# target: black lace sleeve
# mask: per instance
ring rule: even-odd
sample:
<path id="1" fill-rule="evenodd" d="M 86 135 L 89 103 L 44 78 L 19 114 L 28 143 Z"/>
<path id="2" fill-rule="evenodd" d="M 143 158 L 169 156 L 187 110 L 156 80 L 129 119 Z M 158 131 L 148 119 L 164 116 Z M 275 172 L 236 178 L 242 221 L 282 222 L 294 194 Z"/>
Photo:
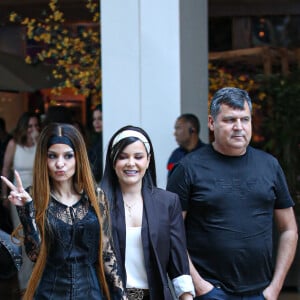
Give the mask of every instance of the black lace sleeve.
<path id="1" fill-rule="evenodd" d="M 109 218 L 109 214 L 107 201 L 103 191 L 99 188 L 97 188 L 97 192 L 100 209 L 102 214 L 103 244 L 103 255 L 104 265 L 106 277 L 109 287 L 111 294 L 112 299 L 118 300 L 127 299 L 126 294 L 122 280 L 117 266 L 117 262 L 113 247 L 113 244 L 111 234 L 111 228 Z"/>
<path id="2" fill-rule="evenodd" d="M 27 255 L 31 261 L 35 262 L 37 259 L 39 253 L 40 245 L 40 236 L 39 231 L 36 224 L 35 217 L 35 212 L 33 202 L 32 200 L 31 202 L 27 203 L 23 206 L 16 206 L 17 210 L 21 223 L 23 227 L 24 237 L 24 242 L 25 248 Z"/>

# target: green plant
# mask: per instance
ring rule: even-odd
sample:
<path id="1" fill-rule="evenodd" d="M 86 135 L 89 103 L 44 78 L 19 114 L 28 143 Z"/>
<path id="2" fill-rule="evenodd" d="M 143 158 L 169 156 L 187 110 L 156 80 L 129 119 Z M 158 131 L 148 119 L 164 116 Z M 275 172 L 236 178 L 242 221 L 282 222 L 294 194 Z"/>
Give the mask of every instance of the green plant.
<path id="1" fill-rule="evenodd" d="M 66 87 L 73 89 L 75 95 L 79 93 L 88 96 L 96 95 L 100 98 L 101 90 L 100 47 L 99 1 L 95 0 L 84 0 L 86 8 L 90 13 L 91 18 L 88 24 L 81 25 L 68 23 L 64 18 L 64 14 L 59 8 L 59 0 L 49 0 L 48 7 L 41 15 L 41 19 L 22 17 L 15 12 L 11 12 L 10 17 L 11 22 L 18 23 L 26 28 L 27 38 L 29 42 L 38 46 L 39 51 L 29 54 L 26 58 L 26 62 L 30 64 L 35 64 L 41 62 L 53 65 L 53 76 L 61 82 L 61 86 L 52 91 L 59 94 L 61 89 Z"/>
<path id="2" fill-rule="evenodd" d="M 262 148 L 275 156 L 279 161 L 285 173 L 291 194 L 298 205 L 297 210 L 299 210 L 300 202 L 300 114 L 300 71 L 295 71 L 287 76 L 278 75 L 267 76 L 263 76 L 259 78 L 259 91 L 265 95 L 265 99 L 261 101 L 262 119 L 261 127 L 264 137 Z"/>

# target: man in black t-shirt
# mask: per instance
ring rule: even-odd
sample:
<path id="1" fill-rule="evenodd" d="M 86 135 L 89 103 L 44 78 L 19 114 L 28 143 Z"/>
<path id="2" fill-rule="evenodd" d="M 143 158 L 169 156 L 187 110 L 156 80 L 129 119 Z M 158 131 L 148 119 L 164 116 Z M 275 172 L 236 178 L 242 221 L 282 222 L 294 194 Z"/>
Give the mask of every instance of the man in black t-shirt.
<path id="1" fill-rule="evenodd" d="M 185 220 L 188 252 L 191 260 L 191 273 L 195 287 L 197 299 L 231 300 L 238 299 L 256 300 L 261 299 L 277 299 L 289 268 L 294 257 L 298 238 L 297 227 L 293 209 L 294 203 L 290 195 L 283 172 L 277 160 L 269 154 L 253 148 L 249 145 L 252 133 L 251 116 L 252 106 L 250 97 L 246 91 L 236 88 L 223 88 L 216 93 L 211 102 L 208 125 L 214 134 L 214 142 L 201 148 L 186 156 L 180 161 L 168 181 L 167 189 L 178 194 L 180 198 Z M 273 218 L 275 219 L 279 233 L 279 240 L 276 260 L 272 256 L 272 238 Z"/>

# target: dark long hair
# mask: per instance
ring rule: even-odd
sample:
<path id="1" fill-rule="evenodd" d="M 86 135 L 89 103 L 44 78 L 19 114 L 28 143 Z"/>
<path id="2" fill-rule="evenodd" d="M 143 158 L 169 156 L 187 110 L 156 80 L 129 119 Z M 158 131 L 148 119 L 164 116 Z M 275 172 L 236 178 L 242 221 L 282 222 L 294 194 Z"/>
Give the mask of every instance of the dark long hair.
<path id="1" fill-rule="evenodd" d="M 40 127 L 40 119 L 38 114 L 31 112 L 24 112 L 20 117 L 18 121 L 15 129 L 13 134 L 15 142 L 20 145 L 22 146 L 26 146 L 27 140 L 27 132 L 29 124 L 30 119 L 32 118 L 36 118 L 38 122 L 38 123 Z"/>
<path id="2" fill-rule="evenodd" d="M 139 140 L 137 137 L 131 136 L 122 139 L 113 146 L 113 142 L 116 136 L 122 132 L 126 130 L 131 130 L 136 131 L 142 134 L 148 140 L 150 148 L 149 156 L 150 154 L 150 162 L 143 179 L 143 185 L 148 185 L 146 186 L 152 187 L 157 185 L 156 178 L 156 173 L 155 160 L 153 148 L 150 138 L 146 132 L 142 128 L 130 125 L 128 125 L 121 128 L 113 134 L 109 142 L 107 150 L 105 164 L 104 173 L 100 184 L 111 204 L 115 203 L 114 202 L 116 189 L 119 185 L 118 178 L 115 171 L 114 167 L 117 159 L 119 155 L 125 147 Z"/>

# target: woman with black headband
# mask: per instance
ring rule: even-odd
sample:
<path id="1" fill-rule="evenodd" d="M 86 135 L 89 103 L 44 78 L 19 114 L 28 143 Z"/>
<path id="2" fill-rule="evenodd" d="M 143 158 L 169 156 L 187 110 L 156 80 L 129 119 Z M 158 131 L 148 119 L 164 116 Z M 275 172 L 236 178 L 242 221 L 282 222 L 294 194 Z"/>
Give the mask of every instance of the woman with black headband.
<path id="1" fill-rule="evenodd" d="M 117 131 L 112 137 L 108 146 L 104 174 L 101 182 L 101 186 L 109 200 L 111 216 L 113 237 L 117 257 L 123 280 L 126 284 L 127 295 L 129 299 L 146 300 L 169 300 L 174 299 L 169 285 L 168 274 L 172 282 L 177 299 L 193 299 L 194 289 L 190 273 L 186 248 L 184 227 L 178 195 L 156 188 L 156 176 L 154 152 L 150 138 L 144 130 L 138 127 L 126 126 Z"/>
<path id="2" fill-rule="evenodd" d="M 36 263 L 23 299 L 87 299 L 91 300 L 112 299 L 126 299 L 121 279 L 117 271 L 116 259 L 113 251 L 109 233 L 107 204 L 103 192 L 95 187 L 84 141 L 78 130 L 71 125 L 55 123 L 51 123 L 42 130 L 37 146 L 33 175 L 33 185 L 28 191 L 24 190 L 20 176 L 16 173 L 17 184 L 13 185 L 7 178 L 1 177 L 11 190 L 8 198 L 17 208 L 25 235 L 24 241 L 27 253 L 30 259 Z"/>

